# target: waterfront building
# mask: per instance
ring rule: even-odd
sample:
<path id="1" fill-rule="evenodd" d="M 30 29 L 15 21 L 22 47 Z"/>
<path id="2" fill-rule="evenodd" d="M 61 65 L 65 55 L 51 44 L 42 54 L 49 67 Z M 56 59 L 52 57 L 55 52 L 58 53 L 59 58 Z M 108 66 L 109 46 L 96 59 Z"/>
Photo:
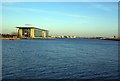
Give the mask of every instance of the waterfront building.
<path id="1" fill-rule="evenodd" d="M 34 26 L 28 25 L 28 24 L 24 26 L 19 26 L 15 27 L 18 28 L 18 37 L 21 38 L 29 37 L 30 38 L 44 38 L 48 37 L 48 30 L 37 28 Z"/>

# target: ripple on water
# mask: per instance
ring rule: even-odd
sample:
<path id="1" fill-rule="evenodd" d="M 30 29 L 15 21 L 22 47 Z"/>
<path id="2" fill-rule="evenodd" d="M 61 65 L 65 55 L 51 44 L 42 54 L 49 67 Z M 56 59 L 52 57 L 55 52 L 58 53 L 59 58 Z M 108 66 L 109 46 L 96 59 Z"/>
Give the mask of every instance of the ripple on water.
<path id="1" fill-rule="evenodd" d="M 118 65 L 117 50 L 118 52 L 117 46 L 117 42 L 113 41 L 92 40 L 88 39 L 85 40 L 81 39 L 58 39 L 54 40 L 20 40 L 10 41 L 4 40 L 3 45 L 3 79 L 46 79 L 44 78 L 53 79 L 64 79 L 68 78 L 73 79 L 102 79 L 100 78 L 107 79 L 113 79 L 118 77 L 118 71 L 117 73 L 118 67 L 117 69 Z"/>

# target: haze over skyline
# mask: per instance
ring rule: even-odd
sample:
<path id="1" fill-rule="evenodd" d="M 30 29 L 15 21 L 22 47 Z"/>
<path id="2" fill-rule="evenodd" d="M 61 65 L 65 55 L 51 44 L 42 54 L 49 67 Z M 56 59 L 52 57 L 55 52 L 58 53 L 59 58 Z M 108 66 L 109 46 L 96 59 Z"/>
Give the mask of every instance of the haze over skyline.
<path id="1" fill-rule="evenodd" d="M 50 31 L 50 35 L 69 35 L 84 36 L 88 37 L 93 36 L 101 36 L 110 37 L 116 35 L 117 37 L 118 33 L 118 3 L 116 2 L 16 2 L 10 3 L 6 2 L 1 5 L 2 7 L 2 23 L 3 25 L 2 30 L 3 28 L 2 32 L 5 33 L 17 32 L 16 28 L 15 27 L 19 25 L 31 24 L 40 28 L 47 29 Z"/>

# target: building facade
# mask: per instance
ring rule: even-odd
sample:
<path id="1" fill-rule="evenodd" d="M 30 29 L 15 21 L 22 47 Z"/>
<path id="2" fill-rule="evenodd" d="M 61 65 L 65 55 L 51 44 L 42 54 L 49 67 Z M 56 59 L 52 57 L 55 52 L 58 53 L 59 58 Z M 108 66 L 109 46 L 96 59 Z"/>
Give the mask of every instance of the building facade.
<path id="1" fill-rule="evenodd" d="M 49 36 L 48 32 L 49 34 L 48 30 L 46 30 L 34 27 L 35 26 L 28 26 L 24 25 L 26 26 L 19 26 L 15 27 L 18 28 L 18 37 L 21 38 L 27 38 L 25 37 L 32 38 L 45 38 Z"/>

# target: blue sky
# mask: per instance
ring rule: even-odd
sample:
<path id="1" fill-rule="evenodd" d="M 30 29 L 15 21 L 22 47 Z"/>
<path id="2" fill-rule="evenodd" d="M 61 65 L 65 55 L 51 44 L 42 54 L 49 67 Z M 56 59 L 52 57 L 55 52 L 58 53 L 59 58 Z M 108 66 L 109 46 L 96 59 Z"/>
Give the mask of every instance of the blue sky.
<path id="1" fill-rule="evenodd" d="M 118 3 L 116 2 L 6 2 L 2 4 L 2 21 L 3 27 L 2 32 L 7 33 L 17 31 L 15 27 L 19 25 L 30 24 L 31 24 L 40 28 L 48 29 L 50 31 L 50 35 L 73 35 L 89 37 L 97 36 L 101 36 L 110 37 L 118 34 Z"/>

